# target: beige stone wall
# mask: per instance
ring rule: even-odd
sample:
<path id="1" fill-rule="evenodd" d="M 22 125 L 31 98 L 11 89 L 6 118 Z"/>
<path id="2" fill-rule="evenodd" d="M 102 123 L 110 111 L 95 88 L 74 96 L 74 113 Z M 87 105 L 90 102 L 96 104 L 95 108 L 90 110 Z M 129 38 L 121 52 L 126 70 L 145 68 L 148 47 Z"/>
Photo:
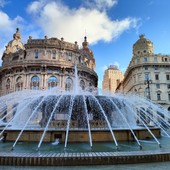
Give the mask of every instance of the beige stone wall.
<path id="1" fill-rule="evenodd" d="M 68 138 L 68 142 L 89 142 L 89 136 L 88 131 L 79 131 L 81 130 L 76 131 L 70 130 L 69 133 Z M 106 141 L 110 142 L 114 142 L 110 131 L 101 130 L 99 131 L 95 131 L 91 130 L 92 140 L 94 142 L 106 142 Z M 65 130 L 61 131 L 56 130 L 58 131 L 47 131 L 46 133 L 43 141 L 46 142 L 53 142 L 55 141 L 55 137 L 59 139 L 60 142 L 64 143 L 65 141 Z M 19 140 L 20 141 L 34 141 L 39 142 L 41 138 L 43 131 L 30 131 L 26 130 L 28 131 L 24 131 Z M 135 140 L 130 130 L 114 130 L 113 132 L 117 141 L 133 141 Z M 138 130 L 134 130 L 134 132 L 139 140 L 151 138 L 153 138 L 151 134 L 146 130 L 148 129 L 140 129 Z M 15 141 L 20 131 L 6 131 L 5 134 L 6 138 L 4 139 L 7 141 Z M 158 138 L 160 137 L 160 129 L 155 128 L 156 129 L 152 128 L 154 129 L 151 129 L 152 133 Z"/>

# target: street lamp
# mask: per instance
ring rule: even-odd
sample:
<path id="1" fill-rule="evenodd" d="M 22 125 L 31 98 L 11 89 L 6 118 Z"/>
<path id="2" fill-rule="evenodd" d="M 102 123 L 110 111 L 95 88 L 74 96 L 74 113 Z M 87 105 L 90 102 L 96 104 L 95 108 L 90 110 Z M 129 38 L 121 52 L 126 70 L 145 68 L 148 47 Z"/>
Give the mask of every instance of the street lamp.
<path id="1" fill-rule="evenodd" d="M 147 85 L 147 93 L 148 93 L 147 97 L 150 101 L 151 98 L 150 91 L 150 85 L 152 82 L 153 81 L 148 79 L 144 81 L 144 84 Z"/>

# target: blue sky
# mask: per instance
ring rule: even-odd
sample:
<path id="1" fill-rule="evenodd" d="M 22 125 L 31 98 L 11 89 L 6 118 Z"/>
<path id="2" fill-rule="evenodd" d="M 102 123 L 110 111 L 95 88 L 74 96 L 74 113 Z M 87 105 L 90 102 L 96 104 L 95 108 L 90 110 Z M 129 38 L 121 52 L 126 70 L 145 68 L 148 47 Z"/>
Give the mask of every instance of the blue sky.
<path id="1" fill-rule="evenodd" d="M 101 89 L 101 84 L 103 77 L 104 70 L 111 64 L 116 64 L 123 73 L 126 69 L 132 56 L 132 46 L 137 40 L 140 34 L 145 34 L 145 36 L 151 40 L 154 44 L 155 53 L 170 54 L 170 1 L 168 0 L 35 0 L 20 0 L 16 1 L 12 0 L 0 0 L 0 56 L 2 56 L 5 46 L 11 39 L 17 27 L 19 27 L 22 35 L 22 40 L 25 44 L 30 34 L 34 38 L 42 38 L 46 35 L 49 37 L 55 37 L 59 38 L 64 37 L 65 41 L 69 41 L 71 42 L 78 41 L 80 47 L 85 35 L 87 36 L 90 46 L 94 53 L 96 61 L 96 71 L 99 77 L 99 86 Z"/>

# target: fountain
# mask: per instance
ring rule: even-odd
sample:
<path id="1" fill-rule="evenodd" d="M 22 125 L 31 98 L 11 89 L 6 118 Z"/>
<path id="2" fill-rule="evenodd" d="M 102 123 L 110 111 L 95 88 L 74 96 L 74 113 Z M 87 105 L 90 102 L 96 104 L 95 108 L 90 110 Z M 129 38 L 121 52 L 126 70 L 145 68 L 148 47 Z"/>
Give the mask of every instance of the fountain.
<path id="1" fill-rule="evenodd" d="M 43 148 L 46 144 L 55 147 L 53 151 L 47 152 L 54 156 L 46 156 L 46 165 L 74 165 L 78 163 L 78 158 L 82 157 L 80 164 L 87 164 L 90 159 L 91 164 L 106 164 L 119 163 L 119 161 L 123 161 L 126 163 L 130 163 L 131 157 L 137 162 L 141 162 L 141 158 L 145 163 L 147 160 L 152 161 L 150 155 L 144 159 L 140 157 L 141 154 L 148 155 L 140 150 L 145 150 L 145 141 L 151 142 L 158 145 L 158 148 L 162 146 L 160 140 L 162 135 L 170 139 L 169 131 L 170 123 L 170 114 L 164 108 L 136 95 L 132 95 L 116 94 L 112 95 L 108 94 L 102 95 L 96 94 L 97 89 L 89 93 L 89 89 L 82 91 L 79 87 L 77 83 L 75 83 L 75 87 L 73 91 L 62 91 L 59 89 L 55 88 L 45 91 L 37 90 L 26 90 L 13 93 L 0 97 L 0 124 L 1 130 L 0 132 L 1 142 L 0 146 L 4 146 L 4 142 L 8 144 L 8 158 L 17 148 L 17 146 L 26 143 L 35 143 L 31 153 L 32 156 L 26 156 L 25 161 L 21 161 L 24 159 L 22 153 L 16 159 L 17 161 L 6 160 L 0 153 L 0 160 L 1 164 L 8 164 L 23 165 L 24 163 L 28 165 L 43 165 L 43 160 L 39 160 L 38 158 L 42 158 Z M 132 153 L 130 158 L 123 154 L 119 159 L 116 157 L 115 153 L 119 152 L 119 156 L 122 150 L 123 142 L 130 143 L 131 148 L 133 144 L 138 148 L 134 155 Z M 70 146 L 76 144 L 77 146 L 89 144 L 88 145 L 85 152 L 81 149 L 77 151 L 78 156 L 76 158 L 72 155 L 75 159 L 76 163 L 72 160 L 70 163 L 69 156 L 75 151 L 70 151 Z M 65 159 L 56 158 L 53 153 L 67 154 L 61 158 L 65 157 Z M 103 151 L 104 145 L 109 143 L 110 150 Z M 75 66 L 75 82 L 78 82 L 77 69 Z M 95 150 L 96 145 L 100 145 L 103 143 L 102 147 Z M 56 159 L 51 161 L 49 161 L 48 157 Z M 100 160 L 92 161 L 100 156 Z M 31 161 L 26 159 L 34 159 L 37 161 Z M 165 155 L 169 161 L 170 156 Z M 89 154 L 85 155 L 88 149 Z M 59 151 L 56 150 L 60 147 Z"/>

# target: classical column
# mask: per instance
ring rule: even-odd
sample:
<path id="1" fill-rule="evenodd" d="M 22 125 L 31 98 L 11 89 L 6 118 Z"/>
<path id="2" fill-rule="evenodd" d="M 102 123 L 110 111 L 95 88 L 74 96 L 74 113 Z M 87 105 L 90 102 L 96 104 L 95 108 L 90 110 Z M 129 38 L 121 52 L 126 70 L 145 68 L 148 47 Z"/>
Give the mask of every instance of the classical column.
<path id="1" fill-rule="evenodd" d="M 45 73 L 44 76 L 44 89 L 45 89 L 49 88 L 47 86 L 47 73 Z"/>

